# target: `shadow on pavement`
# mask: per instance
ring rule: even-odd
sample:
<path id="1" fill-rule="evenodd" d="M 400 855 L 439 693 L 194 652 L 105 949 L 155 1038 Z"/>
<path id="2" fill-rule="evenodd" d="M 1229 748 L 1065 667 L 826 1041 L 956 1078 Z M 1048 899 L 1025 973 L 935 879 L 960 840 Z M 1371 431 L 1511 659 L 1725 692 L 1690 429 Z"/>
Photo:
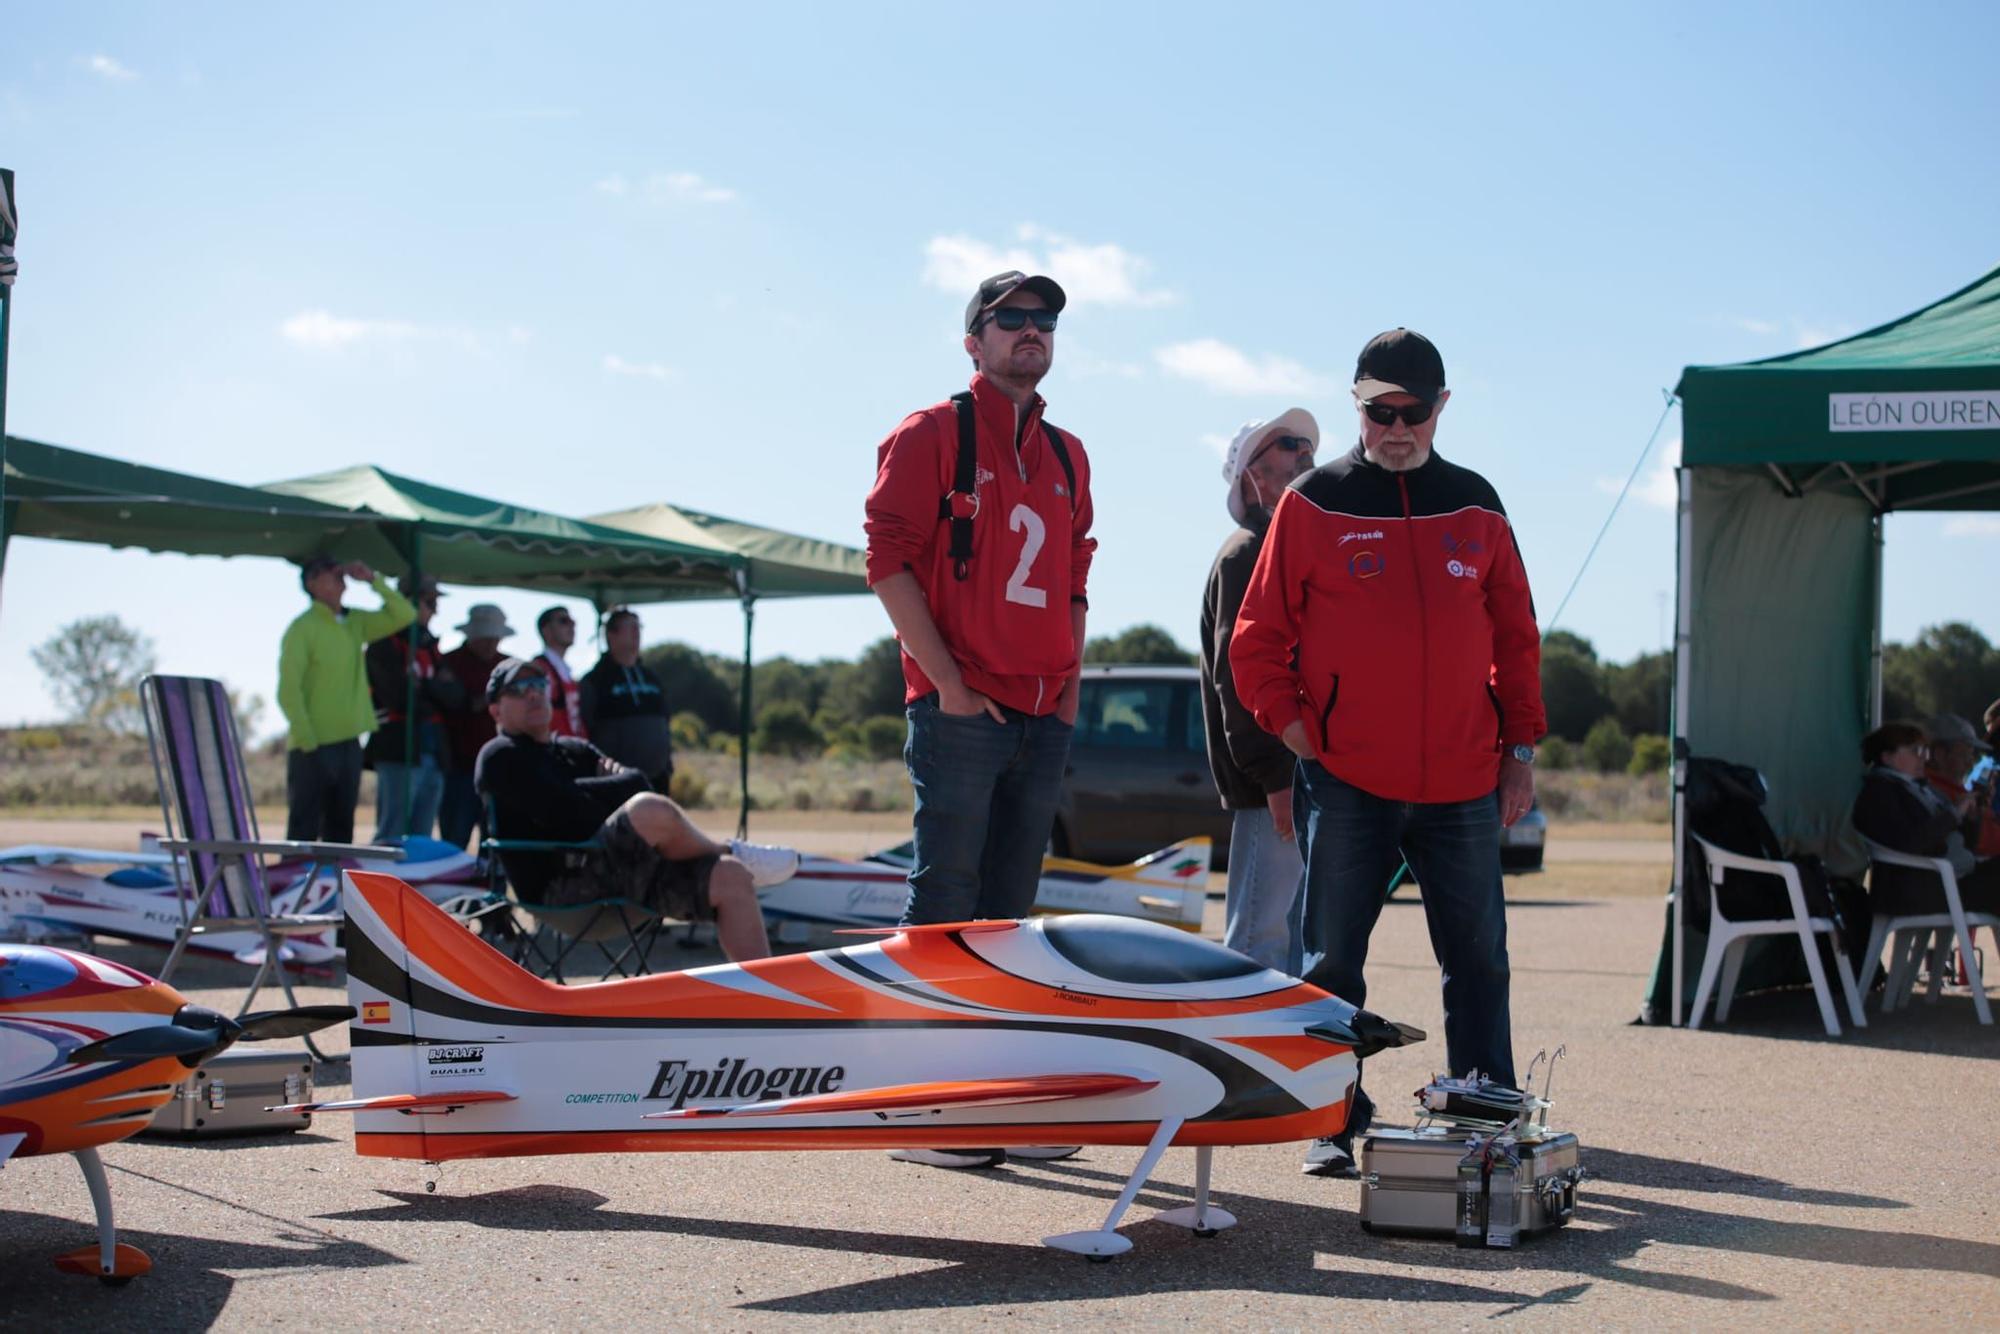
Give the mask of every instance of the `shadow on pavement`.
<path id="1" fill-rule="evenodd" d="M 2000 1026 L 1980 1026 L 1967 989 L 1946 990 L 1935 1004 L 1927 1004 L 1920 995 L 1903 1008 L 1885 1015 L 1879 1009 L 1880 991 L 1864 997 L 1865 1028 L 1855 1029 L 1848 1023 L 1844 1000 L 1837 1006 L 1844 1033 L 1837 1038 L 1826 1035 L 1811 988 L 1774 989 L 1736 997 L 1727 1023 L 1715 1024 L 1712 1011 L 1704 1020 L 1703 1031 L 1781 1039 L 1843 1044 L 1874 1049 L 1986 1059 L 2000 1058 Z"/>
<path id="2" fill-rule="evenodd" d="M 153 1262 L 152 1272 L 116 1289 L 92 1278 L 59 1272 L 52 1263 L 53 1255 L 96 1243 L 95 1226 L 78 1220 L 0 1209 L 0 1303 L 5 1304 L 0 1323 L 14 1329 L 181 1330 L 210 1328 L 221 1316 L 242 1271 L 341 1270 L 404 1264 L 400 1256 L 291 1222 L 275 1232 L 272 1243 L 248 1243 L 119 1227 L 119 1240 L 145 1250 Z M 301 1320 L 311 1320 L 314 1313 L 300 1312 Z"/>

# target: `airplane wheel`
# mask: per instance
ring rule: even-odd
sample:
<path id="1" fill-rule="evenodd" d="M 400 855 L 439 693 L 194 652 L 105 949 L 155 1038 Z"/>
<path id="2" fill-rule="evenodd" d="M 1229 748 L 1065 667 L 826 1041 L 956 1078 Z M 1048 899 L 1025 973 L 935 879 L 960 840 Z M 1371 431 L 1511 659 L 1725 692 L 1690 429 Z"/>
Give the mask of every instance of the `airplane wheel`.
<path id="1" fill-rule="evenodd" d="M 131 1283 L 134 1276 L 130 1275 L 99 1275 L 99 1282 L 108 1287 L 122 1287 Z"/>
<path id="2" fill-rule="evenodd" d="M 1219 1234 L 1219 1229 L 1205 1229 L 1197 1228 L 1192 1230 L 1192 1235 L 1199 1238 L 1213 1238 Z"/>
<path id="3" fill-rule="evenodd" d="M 1086 1258 L 1089 1263 L 1097 1265 L 1107 1264 L 1111 1262 L 1115 1257 L 1107 1255 L 1088 1255 Z"/>

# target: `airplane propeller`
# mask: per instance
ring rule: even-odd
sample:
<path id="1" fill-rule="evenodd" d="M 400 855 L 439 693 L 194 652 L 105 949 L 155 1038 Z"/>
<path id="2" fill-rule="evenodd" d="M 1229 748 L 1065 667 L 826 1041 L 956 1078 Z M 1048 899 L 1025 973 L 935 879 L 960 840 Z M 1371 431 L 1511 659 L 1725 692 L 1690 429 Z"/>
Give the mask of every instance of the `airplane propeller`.
<path id="1" fill-rule="evenodd" d="M 203 1006 L 188 1004 L 175 1013 L 174 1022 L 126 1032 L 87 1045 L 70 1054 L 71 1063 L 150 1060 L 178 1056 L 190 1069 L 239 1041 L 261 1041 L 297 1037 L 354 1019 L 356 1012 L 351 1006 L 334 1005 L 304 1006 L 289 1010 L 257 1012 L 235 1020 Z"/>
<path id="2" fill-rule="evenodd" d="M 1351 1047 L 1356 1059 L 1365 1059 L 1383 1050 L 1425 1040 L 1428 1034 L 1414 1026 L 1389 1020 L 1365 1010 L 1356 1010 L 1344 1029 L 1326 1025 L 1317 1025 L 1304 1030 L 1309 1035 L 1327 1041 Z"/>

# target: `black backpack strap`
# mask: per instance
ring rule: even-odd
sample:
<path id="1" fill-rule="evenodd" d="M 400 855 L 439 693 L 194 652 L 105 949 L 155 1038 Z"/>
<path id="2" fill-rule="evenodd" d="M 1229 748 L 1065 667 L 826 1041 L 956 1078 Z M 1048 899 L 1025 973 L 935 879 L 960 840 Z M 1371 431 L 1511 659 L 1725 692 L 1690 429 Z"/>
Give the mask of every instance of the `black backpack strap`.
<path id="1" fill-rule="evenodd" d="M 1069 505 L 1073 515 L 1078 505 L 1075 471 L 1060 433 L 1050 426 L 1045 419 L 1041 424 L 1046 439 L 1063 470 L 1067 482 Z"/>
<path id="2" fill-rule="evenodd" d="M 949 522 L 950 532 L 948 554 L 952 558 L 955 578 L 962 581 L 967 577 L 968 565 L 973 553 L 973 518 L 979 509 L 976 485 L 976 421 L 972 394 L 968 391 L 953 395 L 958 427 L 958 442 L 952 491 L 939 499 L 939 519 Z"/>

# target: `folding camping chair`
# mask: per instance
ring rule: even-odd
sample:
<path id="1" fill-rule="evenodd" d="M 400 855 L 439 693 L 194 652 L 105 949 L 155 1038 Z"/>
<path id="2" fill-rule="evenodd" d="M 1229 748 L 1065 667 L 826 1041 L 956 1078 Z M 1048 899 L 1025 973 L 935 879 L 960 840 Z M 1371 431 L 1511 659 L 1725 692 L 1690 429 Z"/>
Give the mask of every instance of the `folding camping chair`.
<path id="1" fill-rule="evenodd" d="M 1708 944 L 1687 1027 L 1697 1030 L 1714 989 L 1716 1023 L 1726 1022 L 1749 938 L 1764 935 L 1795 935 L 1800 943 L 1828 1036 L 1841 1036 L 1836 1010 L 1814 936 L 1825 933 L 1833 944 L 1832 955 L 1847 1001 L 1850 1018 L 1856 1028 L 1866 1027 L 1855 978 L 1831 918 L 1809 914 L 1798 866 L 1787 860 L 1753 857 L 1727 851 L 1699 835 L 1691 834 L 1706 864 L 1711 887 Z M 1723 884 L 1729 871 L 1775 876 L 1782 880 L 1791 911 L 1785 916 L 1732 920 L 1723 912 Z"/>
<path id="2" fill-rule="evenodd" d="M 1880 964 L 1884 942 L 1889 943 L 1891 964 L 1882 1002 L 1884 1013 L 1906 1004 L 1914 982 L 1917 963 L 1927 952 L 1931 958 L 1927 1003 L 1937 1000 L 1951 942 L 1956 941 L 1970 984 L 1977 1022 L 1988 1026 L 1994 1022 L 1972 936 L 1983 925 L 2000 936 L 2000 915 L 1965 910 L 1955 874 L 1949 860 L 1897 852 L 1865 838 L 1871 860 L 1871 882 L 1875 865 L 1897 866 L 1933 872 L 1939 879 L 1945 903 L 1945 912 L 1875 916 L 1862 986 L 1868 986 Z"/>
<path id="3" fill-rule="evenodd" d="M 496 808 L 488 801 L 486 834 L 480 842 L 481 853 L 488 855 L 491 894 L 505 897 L 535 924 L 535 929 L 515 933 L 514 961 L 559 984 L 567 984 L 563 966 L 581 944 L 595 945 L 607 963 L 600 977 L 645 975 L 651 972 L 647 957 L 666 923 L 659 913 L 639 903 L 616 895 L 563 906 L 525 900 L 507 879 L 501 854 L 509 852 L 550 852 L 576 856 L 601 845 L 599 837 L 577 842 L 506 838 L 500 834 Z M 554 938 L 552 949 L 544 949 L 539 937 L 544 927 Z M 614 956 L 612 949 L 622 936 L 623 943 Z"/>
<path id="4" fill-rule="evenodd" d="M 172 856 L 182 919 L 160 979 L 169 980 L 192 939 L 208 932 L 255 930 L 263 939 L 263 959 L 238 1012 L 247 1014 L 260 988 L 274 975 L 291 1005 L 298 1005 L 282 961 L 282 939 L 339 929 L 344 919 L 338 914 L 273 914 L 263 857 L 298 857 L 307 863 L 303 884 L 309 884 L 327 867 L 338 873 L 344 858 L 401 860 L 399 848 L 329 843 L 266 840 L 260 835 L 230 701 L 222 682 L 204 678 L 151 675 L 141 682 L 141 695 L 168 836 L 159 845 Z M 315 1057 L 326 1059 L 308 1036 L 305 1044 Z"/>

